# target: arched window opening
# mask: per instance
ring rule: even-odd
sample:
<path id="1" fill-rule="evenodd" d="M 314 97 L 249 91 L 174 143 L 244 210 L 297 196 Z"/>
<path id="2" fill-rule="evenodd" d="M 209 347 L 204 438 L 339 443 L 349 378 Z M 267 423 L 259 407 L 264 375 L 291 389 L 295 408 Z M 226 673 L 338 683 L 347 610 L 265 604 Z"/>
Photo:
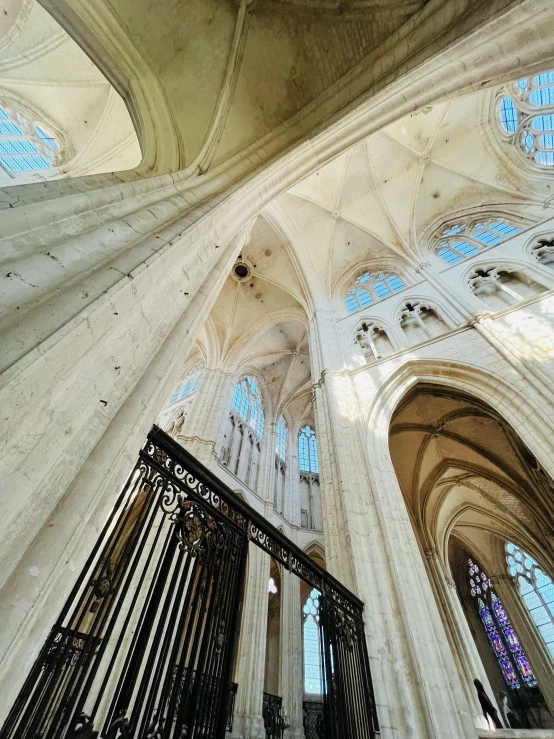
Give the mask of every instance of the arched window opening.
<path id="1" fill-rule="evenodd" d="M 410 346 L 418 344 L 445 333 L 449 329 L 437 313 L 435 308 L 417 301 L 415 302 L 406 303 L 400 314 L 400 325 Z"/>
<path id="2" fill-rule="evenodd" d="M 238 382 L 235 388 L 232 401 L 232 407 L 238 414 L 261 439 L 264 436 L 265 418 L 261 393 L 254 378 L 247 376 Z"/>
<path id="3" fill-rule="evenodd" d="M 301 519 L 301 527 L 321 531 L 323 527 L 320 492 L 318 451 L 315 431 L 308 424 L 300 430 L 298 441 L 300 483 Z"/>
<path id="4" fill-rule="evenodd" d="M 381 273 L 372 273 L 366 272 L 357 278 L 353 286 L 350 290 L 345 301 L 348 312 L 352 314 L 357 312 L 406 289 L 406 286 L 400 278 L 396 275 Z"/>
<path id="5" fill-rule="evenodd" d="M 323 670 L 320 628 L 320 592 L 314 588 L 310 593 L 303 608 L 303 640 L 304 674 L 304 693 L 310 695 L 323 695 L 323 683 L 322 674 Z"/>
<path id="6" fill-rule="evenodd" d="M 319 466 L 317 445 L 315 432 L 310 426 L 306 426 L 300 430 L 299 439 L 299 466 L 301 471 L 319 473 Z"/>
<path id="7" fill-rule="evenodd" d="M 0 166 L 9 174 L 48 169 L 58 166 L 61 162 L 62 154 L 60 144 L 56 138 L 43 123 L 27 119 L 22 115 L 17 113 L 4 104 L 0 102 Z"/>
<path id="8" fill-rule="evenodd" d="M 244 376 L 235 387 L 231 404 L 231 410 L 226 422 L 223 444 L 221 451 L 221 460 L 236 476 L 253 489 L 257 487 L 261 447 L 261 442 L 264 434 L 265 418 L 261 393 L 255 379 L 250 376 Z"/>
<path id="9" fill-rule="evenodd" d="M 545 291 L 545 287 L 537 283 L 522 272 L 497 267 L 477 268 L 468 278 L 468 283 L 472 292 L 486 303 L 492 310 L 501 310 L 533 297 Z"/>
<path id="10" fill-rule="evenodd" d="M 484 248 L 495 246 L 519 233 L 521 229 L 515 225 L 503 219 L 497 219 L 489 218 L 457 223 L 441 230 L 434 240 L 434 249 L 438 256 L 450 265 L 457 264 L 478 253 Z"/>
<path id="11" fill-rule="evenodd" d="M 522 683 L 528 687 L 535 687 L 537 683 L 526 655 L 508 618 L 502 603 L 494 591 L 492 582 L 481 568 L 470 559 L 468 560 L 470 592 L 476 603 L 480 619 L 506 683 L 511 689 L 520 689 Z"/>
<path id="12" fill-rule="evenodd" d="M 382 358 L 392 353 L 394 349 L 386 331 L 381 325 L 373 322 L 363 322 L 356 332 L 355 341 L 360 347 L 364 355 L 365 360 L 369 363 Z"/>
<path id="13" fill-rule="evenodd" d="M 187 372 L 185 376 L 179 383 L 170 397 L 166 406 L 159 416 L 156 422 L 163 429 L 173 438 L 177 438 L 181 433 L 198 391 L 202 383 L 204 374 L 204 362 L 199 362 Z"/>
<path id="14" fill-rule="evenodd" d="M 550 654 L 554 659 L 554 584 L 552 578 L 542 571 L 535 560 L 514 543 L 509 542 L 505 544 L 506 560 L 509 573 L 516 583 L 521 597 Z"/>
<path id="15" fill-rule="evenodd" d="M 266 640 L 265 658 L 264 693 L 275 697 L 280 693 L 281 673 L 281 655 L 282 651 L 281 644 L 282 617 L 281 613 L 281 576 L 279 566 L 275 560 L 271 559 L 270 566 L 270 575 L 268 583 L 268 606 Z"/>
<path id="16" fill-rule="evenodd" d="M 200 388 L 203 380 L 204 372 L 204 363 L 200 362 L 193 367 L 186 375 L 184 379 L 178 384 L 170 400 L 170 405 L 184 399 L 196 393 Z"/>
<path id="17" fill-rule="evenodd" d="M 554 268 L 554 237 L 550 239 L 542 238 L 538 240 L 537 244 L 532 247 L 531 252 L 532 256 L 540 263 L 549 267 Z"/>
<path id="18" fill-rule="evenodd" d="M 504 93 L 498 102 L 498 119 L 501 133 L 506 142 L 516 147 L 523 158 L 542 168 L 554 167 L 554 69 L 539 74 L 533 77 L 522 79 L 506 88 Z"/>
<path id="19" fill-rule="evenodd" d="M 286 468 L 286 462 L 287 430 L 285 421 L 282 415 L 277 423 L 276 432 L 275 476 L 274 504 L 277 511 L 282 514 L 284 510 L 285 482 Z"/>

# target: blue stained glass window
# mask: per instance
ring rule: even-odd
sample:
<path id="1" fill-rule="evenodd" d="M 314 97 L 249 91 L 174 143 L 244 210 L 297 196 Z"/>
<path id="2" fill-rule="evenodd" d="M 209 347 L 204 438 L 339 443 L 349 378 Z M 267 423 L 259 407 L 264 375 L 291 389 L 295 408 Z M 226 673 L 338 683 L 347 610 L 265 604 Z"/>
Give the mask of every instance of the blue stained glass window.
<path id="1" fill-rule="evenodd" d="M 347 309 L 350 314 L 354 313 L 379 301 L 388 298 L 391 294 L 400 292 L 407 287 L 397 275 L 387 274 L 379 274 L 366 272 L 357 278 L 353 287 L 349 292 L 345 300 Z M 359 285 L 363 285 L 363 287 L 356 287 Z"/>
<path id="2" fill-rule="evenodd" d="M 534 559 L 514 543 L 508 542 L 505 547 L 508 572 L 514 579 L 522 599 L 526 606 L 550 654 L 554 659 L 554 584 L 551 578 L 543 572 Z"/>
<path id="3" fill-rule="evenodd" d="M 519 233 L 521 229 L 514 225 L 505 221 L 488 220 L 477 222 L 461 223 L 450 226 L 438 233 L 436 244 L 436 252 L 439 257 L 449 264 L 454 265 L 478 253 L 484 247 L 494 246 Z"/>
<path id="4" fill-rule="evenodd" d="M 287 430 L 285 421 L 282 415 L 279 420 L 277 425 L 276 452 L 281 460 L 285 461 L 286 457 Z"/>
<path id="5" fill-rule="evenodd" d="M 261 393 L 254 378 L 246 376 L 237 383 L 234 391 L 231 406 L 259 437 L 263 437 L 265 426 L 265 417 Z"/>
<path id="6" fill-rule="evenodd" d="M 200 362 L 192 368 L 181 382 L 176 388 L 169 402 L 173 403 L 183 399 L 197 392 L 202 384 L 204 367 L 204 363 Z"/>
<path id="7" fill-rule="evenodd" d="M 30 171 L 48 169 L 56 166 L 59 162 L 60 145 L 54 136 L 46 131 L 45 126 L 33 125 L 11 111 L 3 105 L 0 109 L 0 166 L 9 172 Z"/>
<path id="8" fill-rule="evenodd" d="M 505 132 L 510 135 L 516 133 L 518 122 L 518 112 L 514 102 L 511 97 L 506 96 L 501 99 L 499 112 L 501 124 Z"/>
<path id="9" fill-rule="evenodd" d="M 319 625 L 320 620 L 319 607 L 319 599 L 321 594 L 317 589 L 313 589 L 310 594 L 303 608 L 303 616 L 304 620 L 303 629 L 304 677 L 304 693 L 312 695 L 322 695 L 323 691 L 322 668 L 321 641 Z"/>
<path id="10" fill-rule="evenodd" d="M 554 71 L 550 70 L 529 79 L 521 79 L 513 88 L 515 97 L 505 96 L 499 102 L 498 115 L 501 130 L 511 144 L 515 145 L 526 158 L 532 160 L 541 167 L 554 166 L 554 138 L 551 134 L 554 130 Z M 537 136 L 537 132 L 546 134 Z"/>
<path id="11" fill-rule="evenodd" d="M 308 472 L 319 473 L 319 466 L 317 444 L 315 432 L 308 425 L 300 430 L 299 439 L 299 467 L 301 471 Z"/>

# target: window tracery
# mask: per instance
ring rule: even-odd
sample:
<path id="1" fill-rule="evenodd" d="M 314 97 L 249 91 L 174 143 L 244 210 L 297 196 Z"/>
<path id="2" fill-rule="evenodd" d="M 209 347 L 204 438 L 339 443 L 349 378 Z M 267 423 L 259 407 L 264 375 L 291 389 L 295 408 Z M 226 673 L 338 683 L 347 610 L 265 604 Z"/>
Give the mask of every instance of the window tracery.
<path id="1" fill-rule="evenodd" d="M 468 276 L 468 283 L 471 291 L 485 302 L 492 310 L 500 310 L 518 303 L 543 292 L 546 288 L 522 273 L 511 269 L 498 266 L 479 267 Z"/>
<path id="2" fill-rule="evenodd" d="M 223 445 L 221 451 L 221 460 L 224 465 L 247 485 L 252 489 L 256 490 L 258 479 L 261 447 L 265 424 L 265 414 L 260 390 L 254 378 L 247 375 L 238 382 L 234 389 L 230 412 L 226 421 Z"/>
<path id="3" fill-rule="evenodd" d="M 508 541 L 505 546 L 507 568 L 510 575 L 514 580 L 518 588 L 521 597 L 550 654 L 554 659 L 554 584 L 552 579 L 540 568 L 535 560 L 518 546 Z"/>
<path id="4" fill-rule="evenodd" d="M 355 341 L 361 348 L 365 358 L 368 363 L 388 355 L 394 350 L 386 330 L 379 324 L 375 322 L 363 322 L 356 331 L 355 337 Z"/>
<path id="5" fill-rule="evenodd" d="M 306 426 L 300 430 L 299 439 L 299 466 L 301 471 L 319 473 L 319 466 L 317 444 L 315 432 L 310 426 Z"/>
<path id="6" fill-rule="evenodd" d="M 356 279 L 354 285 L 350 290 L 345 301 L 348 312 L 352 314 L 357 312 L 406 289 L 406 285 L 397 275 L 382 273 L 373 273 L 365 272 Z"/>
<path id="7" fill-rule="evenodd" d="M 481 568 L 468 558 L 468 567 L 470 591 L 476 602 L 479 616 L 493 652 L 506 682 L 511 689 L 520 689 L 522 683 L 529 687 L 533 687 L 537 684 L 527 657 L 517 637 L 500 599 L 494 591 L 492 582 Z"/>
<path id="8" fill-rule="evenodd" d="M 505 140 L 516 148 L 525 160 L 532 162 L 540 168 L 554 167 L 554 69 L 528 78 L 524 78 L 506 87 L 502 96 L 498 102 L 498 119 L 501 132 Z"/>
<path id="9" fill-rule="evenodd" d="M 545 238 L 538 239 L 537 243 L 531 249 L 532 256 L 540 263 L 552 267 L 554 266 L 554 237 L 549 239 Z"/>
<path id="10" fill-rule="evenodd" d="M 321 594 L 315 587 L 310 593 L 303 608 L 303 642 L 304 664 L 304 693 L 312 695 L 322 695 L 323 691 L 322 680 L 322 657 L 321 652 L 319 598 Z"/>
<path id="11" fill-rule="evenodd" d="M 246 376 L 238 382 L 235 388 L 232 401 L 232 407 L 239 415 L 261 439 L 264 435 L 265 421 L 265 417 L 261 393 L 254 378 Z"/>
<path id="12" fill-rule="evenodd" d="M 400 314 L 400 325 L 409 344 L 414 345 L 428 340 L 444 333 L 448 330 L 447 326 L 440 316 L 439 316 L 435 307 L 429 304 L 418 301 L 406 303 Z"/>
<path id="13" fill-rule="evenodd" d="M 204 362 L 199 362 L 188 372 L 183 380 L 177 386 L 171 398 L 170 403 L 174 403 L 196 393 L 199 390 L 203 380 L 204 372 Z"/>
<path id="14" fill-rule="evenodd" d="M 9 173 L 22 172 L 49 169 L 59 165 L 62 158 L 62 153 L 59 141 L 42 122 L 32 120 L 3 103 L 0 106 L 0 166 Z"/>
<path id="15" fill-rule="evenodd" d="M 479 253 L 482 249 L 497 245 L 522 231 L 519 227 L 504 219 L 493 218 L 483 219 L 479 218 L 453 224 L 440 230 L 434 240 L 434 249 L 438 256 L 450 265 L 459 263 Z"/>

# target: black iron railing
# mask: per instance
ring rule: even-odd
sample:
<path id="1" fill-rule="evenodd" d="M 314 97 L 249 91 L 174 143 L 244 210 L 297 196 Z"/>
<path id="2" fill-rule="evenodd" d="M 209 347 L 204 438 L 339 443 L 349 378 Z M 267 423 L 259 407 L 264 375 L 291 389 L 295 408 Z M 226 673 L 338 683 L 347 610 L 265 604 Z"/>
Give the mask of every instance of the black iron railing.
<path id="1" fill-rule="evenodd" d="M 263 692 L 263 717 L 266 739 L 282 739 L 284 727 L 282 717 L 282 697 Z"/>
<path id="2" fill-rule="evenodd" d="M 363 603 L 243 501 L 164 432 L 154 427 L 80 576 L 17 699 L 0 734 L 0 739 L 68 739 L 100 733 L 105 739 L 161 737 L 165 739 L 222 739 L 232 722 L 232 707 L 229 699 L 239 627 L 249 543 L 256 545 L 321 593 L 319 618 L 323 695 L 324 739 L 372 739 L 378 730 L 362 616 Z"/>
<path id="3" fill-rule="evenodd" d="M 324 705 L 323 702 L 309 701 L 303 701 L 303 723 L 305 739 L 325 739 Z"/>

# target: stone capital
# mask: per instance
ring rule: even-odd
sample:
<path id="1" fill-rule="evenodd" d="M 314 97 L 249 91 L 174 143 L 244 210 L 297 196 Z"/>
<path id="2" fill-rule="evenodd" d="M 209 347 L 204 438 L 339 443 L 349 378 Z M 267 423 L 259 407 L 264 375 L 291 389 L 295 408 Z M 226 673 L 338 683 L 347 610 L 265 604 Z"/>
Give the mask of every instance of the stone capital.
<path id="1" fill-rule="evenodd" d="M 481 323 L 486 319 L 491 318 L 492 314 L 490 311 L 478 311 L 468 318 L 467 323 L 468 327 L 474 327 L 476 324 Z"/>

